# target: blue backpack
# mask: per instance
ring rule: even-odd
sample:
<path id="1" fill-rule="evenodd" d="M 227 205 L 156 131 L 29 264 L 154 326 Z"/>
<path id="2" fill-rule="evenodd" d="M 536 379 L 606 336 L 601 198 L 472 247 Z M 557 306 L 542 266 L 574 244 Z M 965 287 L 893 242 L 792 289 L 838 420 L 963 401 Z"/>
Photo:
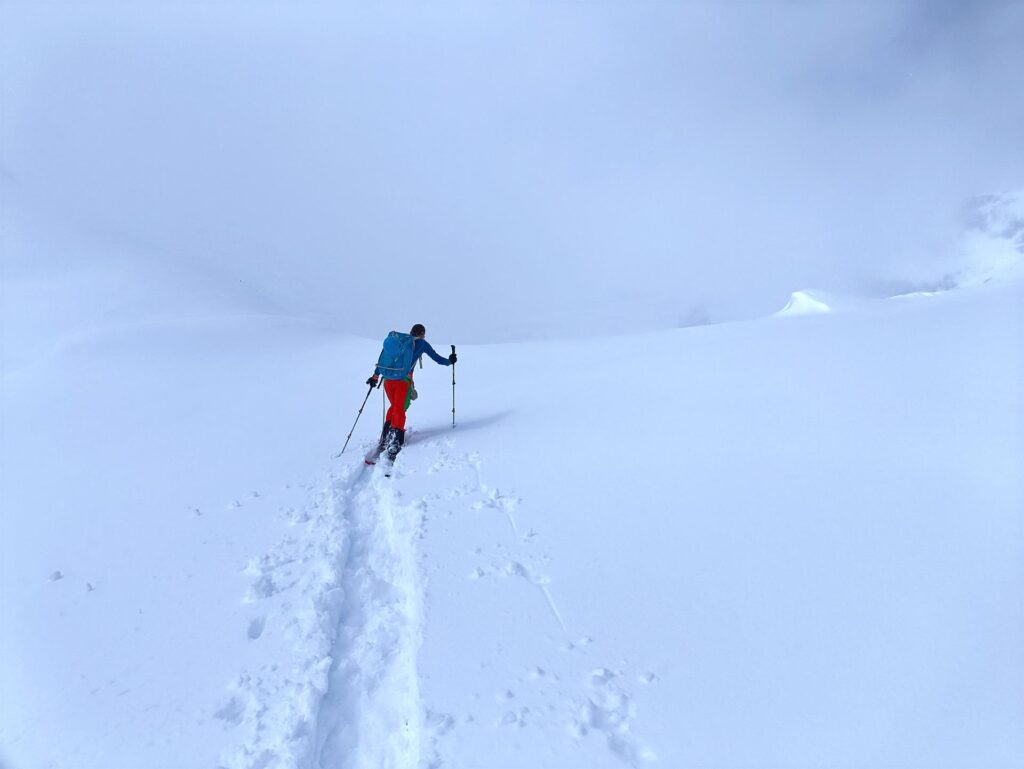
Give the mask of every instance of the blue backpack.
<path id="1" fill-rule="evenodd" d="M 383 378 L 389 380 L 398 380 L 405 379 L 413 369 L 415 339 L 412 335 L 395 331 L 391 331 L 383 343 L 383 348 L 378 360 L 377 366 Z"/>

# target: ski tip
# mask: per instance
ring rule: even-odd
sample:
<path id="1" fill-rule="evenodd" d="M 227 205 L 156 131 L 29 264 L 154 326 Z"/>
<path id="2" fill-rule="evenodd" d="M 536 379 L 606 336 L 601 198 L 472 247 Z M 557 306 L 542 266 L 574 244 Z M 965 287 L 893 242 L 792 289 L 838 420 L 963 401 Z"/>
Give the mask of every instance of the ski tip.
<path id="1" fill-rule="evenodd" d="M 367 465 L 372 466 L 376 464 L 376 462 L 368 459 L 364 459 L 364 463 Z"/>

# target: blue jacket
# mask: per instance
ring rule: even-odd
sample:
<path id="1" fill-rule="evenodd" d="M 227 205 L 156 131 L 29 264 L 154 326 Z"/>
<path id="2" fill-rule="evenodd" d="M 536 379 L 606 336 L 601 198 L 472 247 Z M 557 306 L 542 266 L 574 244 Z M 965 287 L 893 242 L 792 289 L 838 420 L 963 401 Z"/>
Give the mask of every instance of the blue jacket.
<path id="1" fill-rule="evenodd" d="M 425 339 L 417 339 L 414 346 L 413 365 L 413 369 L 424 353 L 427 353 L 436 363 L 447 366 L 451 364 L 448 359 L 439 355 Z"/>
<path id="2" fill-rule="evenodd" d="M 411 375 L 412 371 L 424 353 L 425 353 L 438 364 L 447 366 L 451 365 L 449 360 L 439 355 L 425 339 L 415 339 L 412 366 L 406 376 Z M 375 374 L 384 374 L 378 366 L 375 370 Z"/>

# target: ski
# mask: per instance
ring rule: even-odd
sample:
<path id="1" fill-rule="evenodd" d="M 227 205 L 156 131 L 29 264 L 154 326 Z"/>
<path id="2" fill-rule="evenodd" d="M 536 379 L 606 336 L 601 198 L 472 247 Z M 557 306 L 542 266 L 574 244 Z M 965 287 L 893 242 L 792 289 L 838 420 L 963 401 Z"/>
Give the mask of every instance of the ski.
<path id="1" fill-rule="evenodd" d="M 373 447 L 364 457 L 364 462 L 368 465 L 375 465 L 377 462 L 382 452 L 382 448 L 378 445 Z"/>

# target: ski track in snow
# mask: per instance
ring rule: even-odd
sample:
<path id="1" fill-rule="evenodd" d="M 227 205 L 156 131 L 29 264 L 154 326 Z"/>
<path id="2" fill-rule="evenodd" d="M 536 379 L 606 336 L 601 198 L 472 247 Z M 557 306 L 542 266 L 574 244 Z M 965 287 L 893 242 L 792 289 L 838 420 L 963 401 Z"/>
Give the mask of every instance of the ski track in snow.
<path id="1" fill-rule="evenodd" d="M 415 545 L 422 520 L 421 506 L 400 504 L 390 481 L 360 463 L 331 476 L 304 510 L 285 513 L 299 534 L 286 536 L 272 551 L 251 560 L 245 571 L 252 581 L 243 600 L 260 608 L 248 625 L 247 635 L 255 643 L 277 632 L 288 650 L 288 660 L 241 673 L 232 684 L 230 696 L 214 715 L 241 733 L 235 748 L 221 758 L 221 766 L 231 769 L 360 769 L 364 767 L 417 767 L 422 727 L 415 662 L 421 638 L 420 607 L 422 596 Z"/>
<path id="2" fill-rule="evenodd" d="M 311 500 L 303 509 L 282 511 L 291 531 L 269 552 L 251 559 L 243 572 L 251 579 L 242 601 L 254 609 L 244 630 L 251 643 L 278 642 L 283 658 L 241 673 L 229 686 L 229 695 L 213 715 L 237 735 L 217 769 L 407 769 L 442 766 L 442 740 L 458 726 L 453 714 L 432 711 L 420 700 L 417 656 L 423 639 L 424 591 L 419 549 L 428 507 L 436 502 L 464 500 L 470 511 L 497 512 L 507 520 L 515 551 L 496 544 L 495 558 L 475 569 L 469 578 L 519 578 L 536 588 L 564 639 L 570 634 L 538 562 L 527 551 L 537 535 L 532 529 L 522 536 L 515 515 L 522 499 L 482 483 L 479 454 L 453 454 L 451 439 L 427 442 L 421 449 L 435 452 L 426 474 L 471 470 L 476 483 L 451 485 L 446 493 L 404 503 L 395 484 L 402 478 L 401 466 L 394 478 L 384 478 L 382 467 L 368 468 L 362 462 L 344 466 L 319 487 L 308 484 Z M 632 735 L 635 709 L 623 671 L 593 666 L 576 687 L 537 666 L 516 684 L 532 683 L 536 695 L 548 703 L 542 710 L 576 742 L 592 733 L 603 737 L 611 754 L 627 765 L 637 766 L 654 758 Z M 498 729 L 533 726 L 541 708 L 505 711 L 493 724 Z M 585 636 L 560 647 L 559 652 L 585 653 L 593 639 Z"/>
<path id="3" fill-rule="evenodd" d="M 415 548 L 422 511 L 421 506 L 400 507 L 393 486 L 378 472 L 368 472 L 372 478 L 357 491 L 349 515 L 349 549 L 340 582 L 344 597 L 327 686 L 314 731 L 313 767 L 393 768 L 418 766 L 421 751 L 422 727 L 419 702 L 416 657 L 422 638 L 421 615 L 422 595 Z"/>

